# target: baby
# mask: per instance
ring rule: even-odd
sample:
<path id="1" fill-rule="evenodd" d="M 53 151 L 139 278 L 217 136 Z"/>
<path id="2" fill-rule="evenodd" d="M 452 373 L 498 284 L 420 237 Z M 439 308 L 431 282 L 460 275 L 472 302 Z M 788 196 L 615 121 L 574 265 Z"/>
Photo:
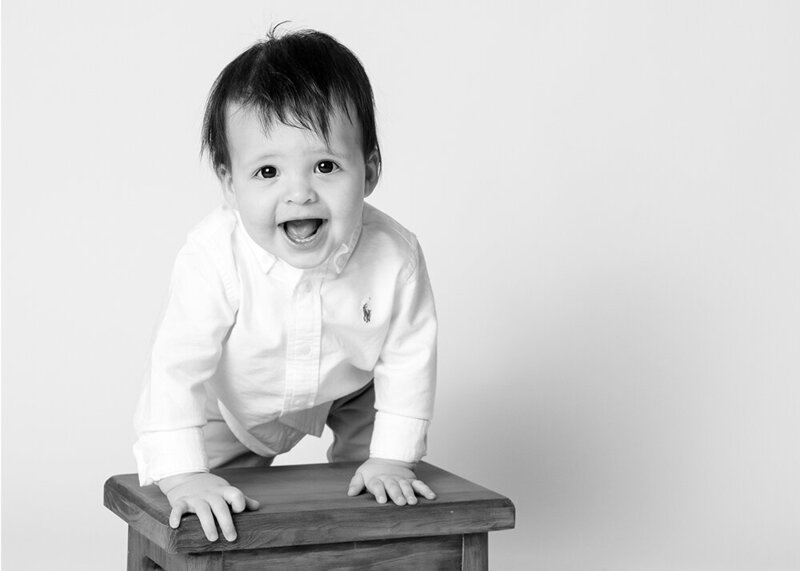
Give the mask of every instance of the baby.
<path id="1" fill-rule="evenodd" d="M 178 527 L 182 514 L 195 512 L 209 541 L 218 540 L 217 524 L 228 542 L 236 539 L 231 513 L 260 507 L 209 468 L 270 465 L 273 457 L 292 448 L 307 434 L 319 436 L 327 423 L 335 437 L 327 455 L 330 461 L 360 461 L 346 494 L 372 493 L 378 503 L 416 504 L 418 495 L 434 500 L 436 494 L 414 475 L 414 466 L 426 452 L 426 435 L 433 408 L 436 360 L 436 317 L 426 264 L 415 236 L 381 211 L 364 203 L 377 184 L 381 170 L 372 89 L 362 65 L 350 51 L 328 35 L 311 30 L 269 36 L 237 57 L 219 75 L 208 98 L 202 140 L 222 187 L 225 202 L 191 232 L 175 263 L 167 308 L 154 343 L 150 368 L 136 413 L 137 442 L 134 447 L 141 485 L 156 483 L 171 503 L 170 526 Z"/>

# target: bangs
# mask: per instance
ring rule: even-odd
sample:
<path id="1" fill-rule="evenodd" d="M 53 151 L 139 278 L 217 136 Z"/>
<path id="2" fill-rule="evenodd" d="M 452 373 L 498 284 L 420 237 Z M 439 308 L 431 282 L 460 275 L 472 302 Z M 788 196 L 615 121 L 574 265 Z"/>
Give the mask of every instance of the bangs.
<path id="1" fill-rule="evenodd" d="M 260 117 L 265 131 L 277 121 L 285 124 L 304 128 L 314 132 L 327 142 L 330 131 L 330 118 L 339 111 L 355 125 L 358 119 L 365 160 L 371 152 L 377 152 L 380 163 L 380 157 L 375 122 L 373 93 L 366 72 L 354 54 L 330 36 L 316 31 L 289 32 L 280 38 L 270 37 L 247 50 L 228 65 L 216 80 L 209 96 L 203 127 L 203 151 L 208 152 L 214 170 L 229 166 L 225 128 L 227 107 L 230 103 L 255 110 Z"/>

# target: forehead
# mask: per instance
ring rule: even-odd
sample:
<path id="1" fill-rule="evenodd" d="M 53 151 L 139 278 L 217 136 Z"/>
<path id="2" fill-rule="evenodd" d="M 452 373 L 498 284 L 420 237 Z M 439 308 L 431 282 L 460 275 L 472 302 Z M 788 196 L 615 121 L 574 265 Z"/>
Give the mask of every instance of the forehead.
<path id="1" fill-rule="evenodd" d="M 323 134 L 321 130 L 303 126 L 303 120 L 295 115 L 287 114 L 281 119 L 275 112 L 265 113 L 253 106 L 230 103 L 226 109 L 226 133 L 229 149 L 232 153 L 255 151 L 259 149 L 275 151 L 304 148 L 308 150 L 326 150 L 342 155 L 361 154 L 361 130 L 357 115 L 351 110 L 349 114 L 338 106 L 334 106 L 331 113 L 327 115 L 327 133 Z"/>

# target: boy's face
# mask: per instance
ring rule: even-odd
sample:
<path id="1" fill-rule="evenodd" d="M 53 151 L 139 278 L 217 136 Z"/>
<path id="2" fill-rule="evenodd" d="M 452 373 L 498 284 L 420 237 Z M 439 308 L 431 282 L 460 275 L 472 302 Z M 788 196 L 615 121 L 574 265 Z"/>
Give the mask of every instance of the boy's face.
<path id="1" fill-rule="evenodd" d="M 275 120 L 265 132 L 259 113 L 248 107 L 230 105 L 227 112 L 227 136 L 230 167 L 219 172 L 227 200 L 239 212 L 246 231 L 259 246 L 296 268 L 307 269 L 320 265 L 349 238 L 361 222 L 364 198 L 372 192 L 378 177 L 378 166 L 373 154 L 365 162 L 358 125 L 354 124 L 339 110 L 329 118 L 329 143 L 310 130 L 287 125 Z"/>

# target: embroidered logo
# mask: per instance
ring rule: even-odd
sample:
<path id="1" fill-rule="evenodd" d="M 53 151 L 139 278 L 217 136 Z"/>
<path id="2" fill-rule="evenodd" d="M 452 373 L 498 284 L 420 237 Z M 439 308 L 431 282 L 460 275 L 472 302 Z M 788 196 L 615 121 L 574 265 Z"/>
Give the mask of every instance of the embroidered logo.
<path id="1" fill-rule="evenodd" d="M 370 306 L 371 297 L 366 299 L 361 307 L 362 311 L 362 316 L 365 323 L 369 323 L 371 319 L 371 314 L 372 310 Z"/>

